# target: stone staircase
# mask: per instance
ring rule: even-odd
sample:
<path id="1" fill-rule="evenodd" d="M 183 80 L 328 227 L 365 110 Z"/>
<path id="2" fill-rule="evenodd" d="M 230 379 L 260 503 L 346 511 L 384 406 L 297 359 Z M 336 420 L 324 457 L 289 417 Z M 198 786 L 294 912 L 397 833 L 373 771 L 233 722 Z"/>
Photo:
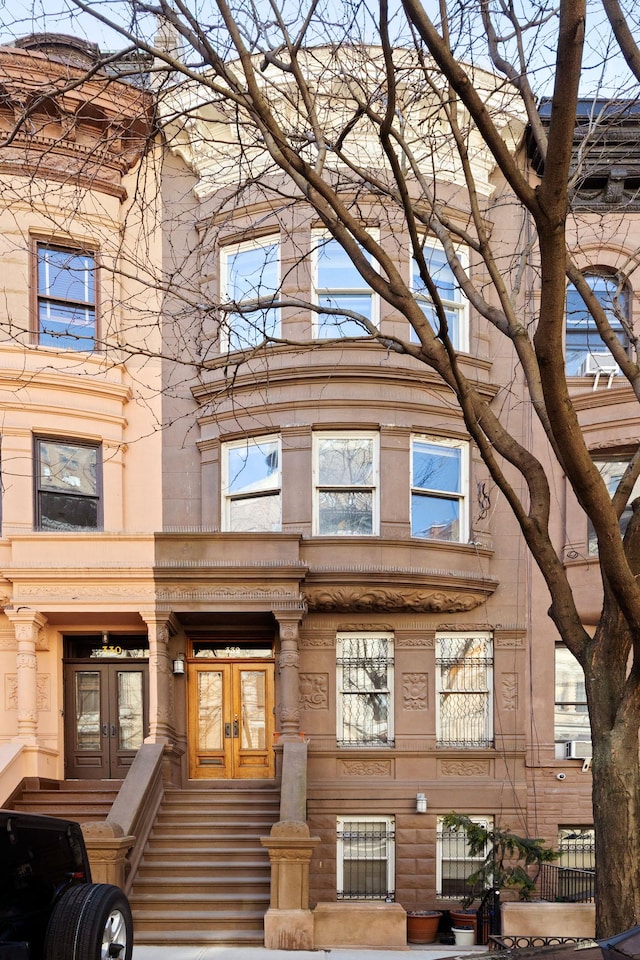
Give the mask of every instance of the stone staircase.
<path id="1" fill-rule="evenodd" d="M 268 835 L 271 827 L 279 818 L 279 790 L 270 784 L 262 787 L 227 784 L 205 789 L 167 789 L 129 896 L 133 911 L 136 943 L 154 945 L 199 944 L 261 946 L 263 942 L 263 919 L 270 900 L 270 868 L 267 850 L 260 845 L 260 837 Z"/>
<path id="2" fill-rule="evenodd" d="M 122 783 L 120 780 L 101 781 L 97 780 L 43 781 L 35 779 L 28 779 L 25 783 L 19 795 L 10 801 L 11 809 L 60 817 L 84 823 L 104 820 L 110 811 Z"/>

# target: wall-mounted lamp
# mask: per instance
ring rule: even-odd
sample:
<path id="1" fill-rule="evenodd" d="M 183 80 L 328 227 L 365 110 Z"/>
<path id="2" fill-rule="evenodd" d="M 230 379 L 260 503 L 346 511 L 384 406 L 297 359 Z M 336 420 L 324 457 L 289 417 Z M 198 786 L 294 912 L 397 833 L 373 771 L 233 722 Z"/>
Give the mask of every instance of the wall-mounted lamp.
<path id="1" fill-rule="evenodd" d="M 427 813 L 427 799 L 425 793 L 417 793 L 416 798 L 416 813 Z"/>
<path id="2" fill-rule="evenodd" d="M 183 655 L 180 655 L 173 660 L 173 675 L 180 676 L 185 674 L 185 660 Z"/>

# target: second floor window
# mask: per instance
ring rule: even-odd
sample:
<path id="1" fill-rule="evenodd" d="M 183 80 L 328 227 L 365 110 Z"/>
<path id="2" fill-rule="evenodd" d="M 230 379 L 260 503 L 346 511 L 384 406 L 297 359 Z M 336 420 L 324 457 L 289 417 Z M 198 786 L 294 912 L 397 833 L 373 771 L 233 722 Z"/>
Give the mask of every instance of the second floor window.
<path id="1" fill-rule="evenodd" d="M 555 699 L 554 734 L 556 742 L 579 741 L 590 742 L 591 736 L 584 673 L 579 663 L 564 644 L 557 644 L 555 650 Z"/>
<path id="2" fill-rule="evenodd" d="M 468 321 L 468 303 L 461 290 L 448 262 L 443 248 L 436 240 L 430 240 L 424 244 L 423 252 L 427 268 L 438 292 L 445 312 L 448 334 L 454 348 L 465 353 L 469 348 Z M 434 330 L 438 333 L 439 327 L 438 315 L 428 289 L 421 276 L 416 260 L 412 259 L 412 275 L 411 280 L 416 299 Z M 463 266 L 467 266 L 465 251 L 459 251 L 458 256 Z M 417 342 L 417 337 L 412 329 L 411 339 Z"/>
<path id="3" fill-rule="evenodd" d="M 55 531 L 68 531 L 84 529 L 100 529 L 102 524 L 101 507 L 101 447 L 95 444 L 83 444 L 59 439 L 37 438 L 35 442 L 35 466 L 36 526 L 38 530 Z"/>
<path id="4" fill-rule="evenodd" d="M 460 542 L 468 540 L 467 504 L 466 489 L 467 479 L 468 445 L 464 442 L 438 438 L 417 436 L 412 439 L 411 472 L 411 532 L 414 537 Z"/>
<path id="5" fill-rule="evenodd" d="M 281 485 L 280 462 L 280 438 L 272 437 L 249 438 L 225 444 L 223 448 L 222 477 L 223 505 L 223 529 L 227 531 L 275 531 L 281 529 Z"/>
<path id="6" fill-rule="evenodd" d="M 572 376 L 597 375 L 600 370 L 605 373 L 616 372 L 616 364 L 599 335 L 595 322 L 585 305 L 579 293 L 573 285 L 568 286 L 566 298 L 566 374 Z M 586 274 L 586 280 L 607 314 L 610 325 L 624 346 L 628 346 L 628 337 L 623 324 L 629 317 L 628 293 L 625 287 L 620 285 L 617 275 L 602 273 Z"/>
<path id="7" fill-rule="evenodd" d="M 277 239 L 266 238 L 223 248 L 221 252 L 221 299 L 229 309 L 221 321 L 221 348 L 232 351 L 248 349 L 262 343 L 265 339 L 280 336 L 280 309 L 273 305 L 278 295 L 280 279 L 280 245 Z"/>
<path id="8" fill-rule="evenodd" d="M 353 433 L 317 434 L 314 439 L 314 474 L 315 482 L 314 509 L 314 531 L 317 535 L 340 536 L 372 535 L 378 533 L 378 439 L 376 435 Z"/>
<path id="9" fill-rule="evenodd" d="M 623 456 L 605 460 L 597 461 L 598 468 L 607 486 L 608 492 L 612 498 L 626 470 L 629 457 Z M 620 534 L 624 535 L 632 514 L 632 503 L 640 494 L 640 478 L 635 484 L 626 506 L 620 518 Z M 596 534 L 592 522 L 588 519 L 588 556 L 596 556 L 598 552 L 598 546 Z"/>
<path id="10" fill-rule="evenodd" d="M 492 640 L 489 635 L 463 633 L 457 635 L 441 636 L 436 639 L 437 694 L 436 711 L 437 743 L 438 747 L 479 748 L 493 746 L 493 651 Z"/>
<path id="11" fill-rule="evenodd" d="M 314 247 L 315 275 L 315 297 L 318 304 L 333 310 L 348 311 L 362 316 L 372 323 L 377 324 L 377 318 L 374 314 L 376 302 L 373 292 L 364 280 L 340 243 L 336 240 L 321 234 L 316 236 L 316 242 Z M 361 337 L 369 335 L 367 328 L 355 318 L 333 314 L 315 314 L 315 338 Z"/>
<path id="12" fill-rule="evenodd" d="M 357 745 L 393 746 L 392 707 L 393 675 L 393 637 L 387 634 L 379 635 L 342 634 L 337 637 L 337 742 L 341 746 Z"/>
<path id="13" fill-rule="evenodd" d="M 97 333 L 96 328 L 96 264 L 94 254 L 75 248 L 37 243 L 36 255 L 37 314 L 35 321 L 37 342 L 41 345 L 89 352 L 95 349 Z"/>

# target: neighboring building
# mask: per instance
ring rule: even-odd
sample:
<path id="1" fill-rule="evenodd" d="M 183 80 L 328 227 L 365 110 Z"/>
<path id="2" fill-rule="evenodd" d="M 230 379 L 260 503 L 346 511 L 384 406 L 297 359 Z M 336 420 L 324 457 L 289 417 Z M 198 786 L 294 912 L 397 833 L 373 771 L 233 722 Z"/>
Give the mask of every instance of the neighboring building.
<path id="1" fill-rule="evenodd" d="M 304 205 L 270 168 L 239 194 L 237 151 L 221 110 L 176 128 L 164 157 L 153 135 L 151 93 L 122 73 L 75 82 L 96 51 L 67 40 L 0 49 L 3 89 L 0 126 L 7 131 L 28 105 L 18 136 L 0 149 L 3 291 L 0 321 L 2 496 L 0 662 L 5 710 L 0 732 L 0 801 L 12 795 L 24 778 L 120 780 L 143 742 L 165 744 L 165 782 L 187 789 L 227 787 L 230 781 L 279 781 L 283 742 L 308 741 L 306 806 L 311 834 L 320 838 L 309 870 L 311 902 L 368 898 L 397 901 L 408 910 L 456 904 L 472 866 L 463 842 L 442 830 L 441 817 L 452 810 L 562 844 L 564 866 L 591 836 L 589 734 L 582 677 L 546 618 L 547 596 L 507 504 L 495 492 L 449 393 L 425 365 L 362 338 L 355 320 L 340 326 L 330 312 L 263 304 L 270 295 L 363 313 L 391 334 L 409 338 L 406 326 L 368 287 Z M 613 487 L 637 429 L 633 393 L 597 347 L 569 292 L 570 383 L 587 434 Z M 435 241 L 426 240 L 465 370 L 499 403 L 512 402 L 514 431 L 544 458 L 544 441 L 505 345 L 464 299 Z M 618 286 L 637 244 L 635 172 L 609 171 L 606 151 L 600 166 L 576 188 L 586 265 L 589 230 L 602 248 L 603 213 L 609 234 L 592 283 L 603 298 L 615 292 L 631 322 L 634 275 Z M 550 459 L 555 498 L 565 503 L 564 526 L 556 531 L 587 625 L 597 623 L 600 601 L 589 574 L 596 563 L 585 518 Z M 520 230 L 515 211 L 503 207 L 488 155 L 477 145 L 474 161 L 488 220 L 507 245 Z M 414 274 L 407 238 L 374 198 L 358 198 L 359 208 L 405 276 Z M 452 216 L 463 217 L 468 203 L 461 179 L 443 151 L 440 190 Z M 53 79 L 67 88 L 61 106 L 34 93 Z M 534 317 L 537 292 L 532 275 L 524 306 Z M 607 176 L 622 188 L 590 193 Z M 255 310 L 210 309 L 207 304 L 253 305 Z M 633 199 L 624 218 L 617 216 L 627 189 Z M 634 124 L 627 159 L 636 163 Z M 430 301 L 415 282 L 427 313 Z"/>

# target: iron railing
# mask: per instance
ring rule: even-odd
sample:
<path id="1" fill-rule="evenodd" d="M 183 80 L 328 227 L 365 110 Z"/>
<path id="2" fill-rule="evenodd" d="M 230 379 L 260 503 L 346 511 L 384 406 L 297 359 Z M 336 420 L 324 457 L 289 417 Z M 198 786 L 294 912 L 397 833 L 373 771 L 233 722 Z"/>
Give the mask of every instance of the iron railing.
<path id="1" fill-rule="evenodd" d="M 553 864 L 543 863 L 541 867 L 537 882 L 538 892 L 540 899 L 553 902 L 595 902 L 595 870 L 560 866 Z"/>

